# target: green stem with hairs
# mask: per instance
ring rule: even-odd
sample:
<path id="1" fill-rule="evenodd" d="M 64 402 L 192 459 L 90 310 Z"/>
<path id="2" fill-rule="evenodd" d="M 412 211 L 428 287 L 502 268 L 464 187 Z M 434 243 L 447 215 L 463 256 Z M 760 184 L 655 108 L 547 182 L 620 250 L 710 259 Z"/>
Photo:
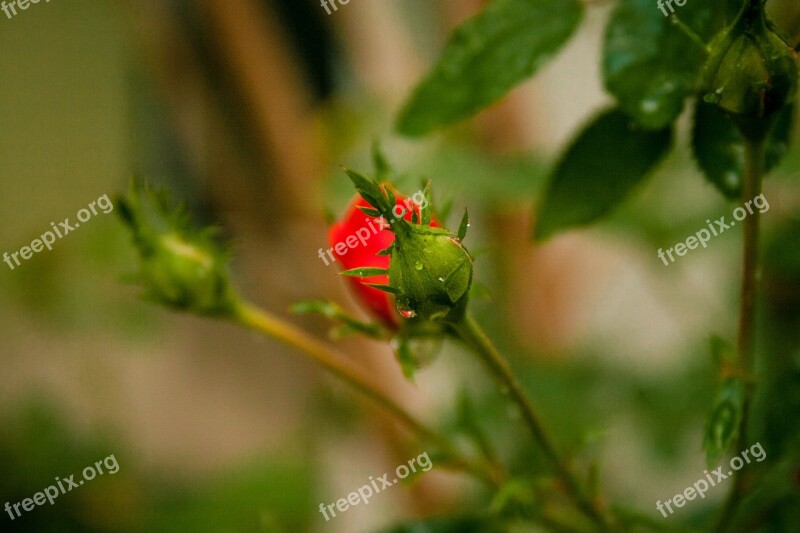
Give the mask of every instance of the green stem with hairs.
<path id="1" fill-rule="evenodd" d="M 513 373 L 508 363 L 474 319 L 466 315 L 462 320 L 451 325 L 460 339 L 478 354 L 503 386 L 507 388 L 512 401 L 518 406 L 528 428 L 557 476 L 565 486 L 566 491 L 580 510 L 598 526 L 601 531 L 614 531 L 613 527 L 602 510 L 599 502 L 588 497 L 575 475 L 560 457 L 538 414 Z"/>
<path id="2" fill-rule="evenodd" d="M 453 468 L 470 474 L 492 486 L 499 486 L 503 477 L 503 473 L 482 463 L 478 463 L 463 456 L 447 438 L 428 427 L 375 387 L 367 376 L 359 369 L 350 363 L 345 358 L 301 329 L 272 315 L 248 303 L 238 302 L 232 308 L 231 319 L 236 323 L 295 348 L 309 356 L 318 364 L 355 389 L 395 418 L 408 429 L 436 446 L 450 459 Z"/>
<path id="3" fill-rule="evenodd" d="M 757 278 L 760 212 L 756 210 L 744 220 L 743 239 L 743 265 L 739 322 L 738 326 L 737 363 L 738 370 L 747 376 L 754 376 L 755 365 L 754 344 L 756 317 Z M 743 192 L 743 197 L 746 201 L 751 200 L 761 194 L 764 171 L 766 139 L 745 141 L 745 170 Z M 727 532 L 735 512 L 745 493 L 745 476 L 740 472 L 734 472 L 734 484 L 722 508 L 715 530 L 718 533 Z M 737 450 L 742 450 L 749 446 L 747 429 L 754 390 L 753 382 L 747 380 L 741 418 L 737 441 Z"/>

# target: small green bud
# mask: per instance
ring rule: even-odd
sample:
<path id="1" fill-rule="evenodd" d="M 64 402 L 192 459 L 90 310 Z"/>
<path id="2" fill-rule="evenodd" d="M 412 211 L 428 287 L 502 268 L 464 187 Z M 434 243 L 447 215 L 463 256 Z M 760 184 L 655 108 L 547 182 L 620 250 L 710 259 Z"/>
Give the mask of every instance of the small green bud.
<path id="1" fill-rule="evenodd" d="M 134 279 L 146 289 L 146 298 L 171 308 L 203 315 L 221 315 L 231 311 L 236 300 L 227 271 L 228 256 L 213 240 L 213 230 L 195 230 L 189 227 L 187 218 L 180 209 L 171 209 L 164 196 L 134 187 L 128 197 L 119 199 L 119 215 L 132 232 L 140 259 L 140 270 Z"/>
<path id="2" fill-rule="evenodd" d="M 400 223 L 394 228 L 396 240 L 392 251 L 390 265 L 388 270 L 390 285 L 398 290 L 396 304 L 399 312 L 407 318 L 419 317 L 424 320 L 459 320 L 465 310 L 473 273 L 472 258 L 457 237 L 443 229 L 414 224 Z"/>
<path id="3" fill-rule="evenodd" d="M 709 46 L 709 55 L 703 71 L 702 89 L 705 101 L 715 104 L 730 115 L 744 135 L 751 140 L 761 139 L 768 133 L 778 113 L 795 98 L 797 90 L 798 66 L 794 50 L 772 30 L 766 18 L 763 0 L 752 0 L 745 6 L 731 25 L 714 38 Z"/>

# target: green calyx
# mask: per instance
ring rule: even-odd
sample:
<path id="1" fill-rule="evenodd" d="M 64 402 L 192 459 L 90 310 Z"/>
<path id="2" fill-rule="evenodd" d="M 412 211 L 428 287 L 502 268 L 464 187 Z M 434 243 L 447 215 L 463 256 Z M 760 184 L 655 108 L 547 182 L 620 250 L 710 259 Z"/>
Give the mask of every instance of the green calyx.
<path id="1" fill-rule="evenodd" d="M 714 38 L 709 47 L 709 55 L 703 71 L 702 89 L 704 100 L 719 107 L 730 115 L 745 137 L 752 140 L 762 140 L 769 131 L 778 113 L 795 98 L 797 90 L 798 68 L 795 51 L 771 29 L 764 10 L 764 0 L 751 0 L 741 11 L 733 23 Z"/>
<path id="2" fill-rule="evenodd" d="M 170 208 L 165 195 L 152 191 L 147 191 L 135 185 L 127 197 L 118 199 L 119 215 L 131 231 L 140 259 L 140 269 L 133 279 L 146 290 L 146 298 L 167 307 L 203 315 L 223 315 L 231 312 L 237 300 L 230 284 L 227 268 L 228 256 L 213 240 L 214 229 L 195 230 L 190 227 L 187 218 L 181 209 Z"/>
<path id="3" fill-rule="evenodd" d="M 459 321 L 465 310 L 473 273 L 472 258 L 457 237 L 442 229 L 405 223 L 394 228 L 396 240 L 392 250 L 388 275 L 391 286 L 397 289 L 396 304 L 399 312 L 408 318 L 415 317 L 430 321 L 442 320 Z"/>
<path id="4" fill-rule="evenodd" d="M 399 313 L 406 318 L 433 321 L 459 322 L 464 316 L 472 280 L 473 259 L 461 243 L 468 225 L 466 214 L 457 236 L 445 229 L 430 226 L 430 206 L 420 207 L 419 212 L 414 212 L 410 222 L 398 215 L 392 186 L 375 180 L 350 170 L 345 170 L 361 196 L 375 208 L 376 212 L 389 221 L 388 227 L 395 235 L 395 242 L 385 252 L 391 256 L 388 270 L 389 286 L 374 286 L 395 296 L 395 304 Z"/>

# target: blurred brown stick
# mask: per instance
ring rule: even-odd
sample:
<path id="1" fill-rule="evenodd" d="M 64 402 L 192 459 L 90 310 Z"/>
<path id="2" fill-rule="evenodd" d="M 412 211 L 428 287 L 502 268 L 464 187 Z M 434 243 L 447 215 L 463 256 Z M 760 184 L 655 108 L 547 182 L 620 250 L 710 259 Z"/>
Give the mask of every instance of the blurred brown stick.
<path id="1" fill-rule="evenodd" d="M 203 5 L 213 30 L 221 60 L 229 70 L 254 123 L 261 146 L 265 148 L 266 168 L 276 168 L 278 189 L 287 196 L 279 204 L 284 208 L 306 216 L 318 212 L 314 201 L 308 201 L 308 191 L 313 190 L 316 179 L 321 173 L 322 165 L 311 125 L 311 97 L 301 74 L 296 67 L 293 51 L 286 41 L 274 13 L 267 7 L 252 0 L 204 0 Z"/>

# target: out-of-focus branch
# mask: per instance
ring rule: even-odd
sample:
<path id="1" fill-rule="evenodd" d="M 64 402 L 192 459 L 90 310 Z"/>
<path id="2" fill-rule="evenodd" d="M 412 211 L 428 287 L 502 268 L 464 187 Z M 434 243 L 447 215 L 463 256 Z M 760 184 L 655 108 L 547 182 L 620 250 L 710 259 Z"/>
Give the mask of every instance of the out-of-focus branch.
<path id="1" fill-rule="evenodd" d="M 266 160 L 266 168 L 275 168 L 279 191 L 287 196 L 279 202 L 269 202 L 271 208 L 287 210 L 312 217 L 317 211 L 313 202 L 308 202 L 308 195 L 321 171 L 317 141 L 313 135 L 311 111 L 311 98 L 301 74 L 296 67 L 295 53 L 288 44 L 272 10 L 264 4 L 249 0 L 203 0 L 203 6 L 214 35 L 214 42 L 218 46 L 219 58 L 227 68 L 249 112 L 247 116 L 251 118 Z"/>

